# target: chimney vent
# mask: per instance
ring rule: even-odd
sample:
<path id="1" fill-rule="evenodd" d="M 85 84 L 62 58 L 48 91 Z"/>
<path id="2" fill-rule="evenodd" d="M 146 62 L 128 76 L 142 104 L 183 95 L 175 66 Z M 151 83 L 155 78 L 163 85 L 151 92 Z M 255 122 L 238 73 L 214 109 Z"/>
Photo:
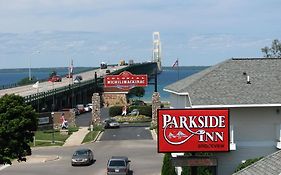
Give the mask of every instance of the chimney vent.
<path id="1" fill-rule="evenodd" d="M 251 84 L 250 77 L 251 76 L 247 75 L 247 84 Z"/>

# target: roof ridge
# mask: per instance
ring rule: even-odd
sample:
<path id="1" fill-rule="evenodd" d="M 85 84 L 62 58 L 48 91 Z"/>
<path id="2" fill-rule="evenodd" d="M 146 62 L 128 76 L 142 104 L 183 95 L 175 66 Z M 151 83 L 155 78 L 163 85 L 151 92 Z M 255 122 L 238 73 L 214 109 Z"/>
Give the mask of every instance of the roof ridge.
<path id="1" fill-rule="evenodd" d="M 239 60 L 270 60 L 281 59 L 281 58 L 276 57 L 272 58 L 262 57 L 243 57 L 239 58 L 231 58 L 231 60 L 236 60 L 234 61 Z"/>

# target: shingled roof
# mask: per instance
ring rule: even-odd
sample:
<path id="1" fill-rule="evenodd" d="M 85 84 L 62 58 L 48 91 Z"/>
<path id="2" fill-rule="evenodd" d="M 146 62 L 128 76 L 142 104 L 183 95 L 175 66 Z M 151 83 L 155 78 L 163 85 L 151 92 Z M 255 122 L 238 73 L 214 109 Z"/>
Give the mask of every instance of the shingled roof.
<path id="1" fill-rule="evenodd" d="M 281 173 L 281 151 L 278 151 L 262 159 L 247 167 L 233 174 L 234 175 L 280 175 Z"/>
<path id="2" fill-rule="evenodd" d="M 235 59 L 233 58 L 206 69 L 198 73 L 188 77 L 169 85 L 164 88 L 165 91 L 171 92 L 179 95 L 188 93 L 190 97 L 192 105 L 254 105 L 281 104 L 281 59 L 275 58 L 261 58 Z M 247 75 L 250 79 L 250 84 L 247 83 Z"/>

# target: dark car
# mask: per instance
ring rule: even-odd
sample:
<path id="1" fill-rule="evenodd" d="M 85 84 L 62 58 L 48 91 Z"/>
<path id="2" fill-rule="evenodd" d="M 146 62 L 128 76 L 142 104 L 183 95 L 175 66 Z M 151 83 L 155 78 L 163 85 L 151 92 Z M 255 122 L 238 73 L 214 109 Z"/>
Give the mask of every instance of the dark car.
<path id="1" fill-rule="evenodd" d="M 73 78 L 73 74 L 67 74 L 66 73 L 65 78 Z"/>
<path id="2" fill-rule="evenodd" d="M 72 157 L 71 162 L 72 166 L 79 165 L 89 165 L 93 163 L 94 161 L 94 157 L 93 152 L 89 149 L 79 149 L 75 151 Z"/>
<path id="3" fill-rule="evenodd" d="M 137 101 L 133 101 L 131 105 L 134 106 L 146 106 L 147 105 L 144 101 L 140 100 L 135 100 Z"/>
<path id="4" fill-rule="evenodd" d="M 128 157 L 122 156 L 112 156 L 111 159 L 108 160 L 107 167 L 107 175 L 128 175 L 130 172 L 130 159 L 129 161 Z"/>
<path id="5" fill-rule="evenodd" d="M 80 111 L 76 108 L 72 108 L 72 110 L 75 114 L 76 115 L 80 115 Z"/>
<path id="6" fill-rule="evenodd" d="M 119 122 L 115 121 L 117 120 L 113 118 L 110 118 L 106 119 L 102 122 L 104 122 L 104 128 L 113 128 L 120 127 L 120 126 Z"/>
<path id="7" fill-rule="evenodd" d="M 62 78 L 60 76 L 56 75 L 53 76 L 48 79 L 49 82 L 61 82 L 62 80 Z"/>

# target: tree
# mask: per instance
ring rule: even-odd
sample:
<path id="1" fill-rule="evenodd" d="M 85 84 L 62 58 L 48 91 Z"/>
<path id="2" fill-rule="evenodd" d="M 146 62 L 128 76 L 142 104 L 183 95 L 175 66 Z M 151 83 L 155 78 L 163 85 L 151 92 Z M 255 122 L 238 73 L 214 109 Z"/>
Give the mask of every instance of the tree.
<path id="1" fill-rule="evenodd" d="M 145 89 L 142 87 L 135 87 L 129 91 L 129 95 L 132 96 L 136 96 L 140 98 L 144 96 L 145 92 Z"/>
<path id="2" fill-rule="evenodd" d="M 31 149 L 28 143 L 32 142 L 34 133 L 33 133 L 37 128 L 37 115 L 35 111 L 31 105 L 26 104 L 23 97 L 14 94 L 10 95 L 7 94 L 0 98 L 0 164 L 7 164 L 5 163 L 11 164 L 11 160 L 16 158 L 19 161 L 24 160 L 24 157 L 31 154 Z"/>
<path id="3" fill-rule="evenodd" d="M 261 49 L 261 50 L 264 54 L 264 57 L 269 58 L 281 58 L 281 44 L 278 39 L 274 39 L 276 40 L 273 40 L 271 47 L 272 48 L 267 47 L 267 46 Z"/>
<path id="4" fill-rule="evenodd" d="M 29 80 L 29 77 L 24 78 L 19 81 L 18 84 L 18 85 L 22 86 L 20 85 L 26 85 L 34 83 L 37 81 L 35 76 L 32 76 L 31 80 Z"/>
<path id="5" fill-rule="evenodd" d="M 176 168 L 172 166 L 171 158 L 171 154 L 169 153 L 167 153 L 164 155 L 162 168 L 161 173 L 161 175 L 176 175 L 175 169 Z"/>

